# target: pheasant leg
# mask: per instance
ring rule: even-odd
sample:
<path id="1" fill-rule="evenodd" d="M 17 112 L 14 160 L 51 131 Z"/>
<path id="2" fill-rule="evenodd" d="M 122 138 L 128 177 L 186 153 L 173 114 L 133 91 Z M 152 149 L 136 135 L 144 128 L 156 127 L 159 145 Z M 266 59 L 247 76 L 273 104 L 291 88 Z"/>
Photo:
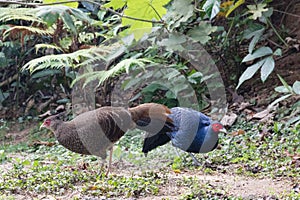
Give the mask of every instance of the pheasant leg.
<path id="1" fill-rule="evenodd" d="M 178 148 L 175 148 L 176 153 L 178 157 L 182 160 L 183 163 L 186 164 L 186 160 L 183 156 L 182 157 L 178 151 Z"/>
<path id="2" fill-rule="evenodd" d="M 191 153 L 188 154 L 192 157 L 194 165 L 197 166 L 202 166 L 205 164 L 201 164 L 197 158 Z"/>
<path id="3" fill-rule="evenodd" d="M 106 177 L 108 175 L 111 170 L 112 158 L 113 151 L 113 147 L 110 148 L 109 161 L 108 168 L 106 173 Z"/>

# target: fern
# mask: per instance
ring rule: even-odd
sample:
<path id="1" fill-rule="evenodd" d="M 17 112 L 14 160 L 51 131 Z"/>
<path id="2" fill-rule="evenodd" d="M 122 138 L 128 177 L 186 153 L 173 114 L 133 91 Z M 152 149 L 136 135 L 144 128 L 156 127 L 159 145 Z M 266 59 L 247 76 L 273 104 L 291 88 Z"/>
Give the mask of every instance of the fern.
<path id="1" fill-rule="evenodd" d="M 40 49 L 52 49 L 56 50 L 60 52 L 63 52 L 63 49 L 55 45 L 49 44 L 37 44 L 36 46 L 35 44 L 36 54 L 37 54 Z"/>
<path id="2" fill-rule="evenodd" d="M 21 33 L 25 35 L 36 35 L 45 36 L 52 35 L 54 33 L 53 29 L 49 29 L 45 30 L 38 28 L 34 27 L 22 26 L 15 26 L 11 28 L 10 28 L 4 32 L 4 39 L 10 35 L 10 34 L 15 35 L 18 33 Z"/>
<path id="3" fill-rule="evenodd" d="M 125 46 L 121 44 L 116 42 L 116 43 L 111 44 L 107 46 L 106 45 L 108 44 L 101 46 L 99 46 L 99 50 L 101 47 L 101 52 L 103 56 L 107 56 L 106 62 L 108 63 L 113 61 L 115 59 L 122 54 L 123 54 L 126 49 L 126 47 Z M 95 64 L 93 63 L 98 63 L 102 61 L 103 61 L 103 57 L 99 57 L 95 56 L 95 57 L 88 59 L 87 59 L 81 63 L 80 63 L 75 67 L 89 66 Z"/>
<path id="4" fill-rule="evenodd" d="M 104 60 L 102 49 L 96 47 L 94 48 L 79 50 L 75 52 L 67 54 L 52 55 L 48 55 L 32 60 L 24 65 L 21 70 L 28 70 L 32 73 L 38 70 L 42 70 L 48 68 L 56 68 L 71 67 L 75 68 L 86 59 L 93 59 L 97 56 L 97 59 L 102 59 Z"/>
<path id="5" fill-rule="evenodd" d="M 77 82 L 83 79 L 85 79 L 85 81 L 83 87 L 84 87 L 91 82 L 95 80 L 98 80 L 98 84 L 97 87 L 102 84 L 108 79 L 112 77 L 114 77 L 124 72 L 129 73 L 130 70 L 132 66 L 137 66 L 141 68 L 144 68 L 146 63 L 151 63 L 153 62 L 148 59 L 139 59 L 131 58 L 123 60 L 109 70 L 96 71 L 84 73 L 84 74 L 79 76 L 75 79 L 73 81 L 71 85 L 72 86 Z"/>
<path id="6" fill-rule="evenodd" d="M 41 24 L 45 25 L 46 23 L 37 17 L 33 11 L 33 9 L 27 8 L 14 8 L 16 9 L 8 8 L 0 8 L 0 22 L 16 21 L 17 20 L 25 21 L 34 23 Z"/>

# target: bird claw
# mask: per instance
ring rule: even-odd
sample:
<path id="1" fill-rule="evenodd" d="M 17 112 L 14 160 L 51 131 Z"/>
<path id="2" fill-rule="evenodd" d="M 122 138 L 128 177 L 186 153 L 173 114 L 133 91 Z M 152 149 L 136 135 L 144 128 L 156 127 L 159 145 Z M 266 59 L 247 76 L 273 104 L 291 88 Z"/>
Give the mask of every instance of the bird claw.
<path id="1" fill-rule="evenodd" d="M 193 165 L 197 167 L 203 166 L 205 165 L 201 163 L 197 160 L 193 160 Z"/>
<path id="2" fill-rule="evenodd" d="M 196 157 L 191 153 L 188 154 L 192 157 L 194 166 L 198 167 L 202 166 L 203 168 L 205 164 L 205 161 L 204 163 L 200 163 Z"/>

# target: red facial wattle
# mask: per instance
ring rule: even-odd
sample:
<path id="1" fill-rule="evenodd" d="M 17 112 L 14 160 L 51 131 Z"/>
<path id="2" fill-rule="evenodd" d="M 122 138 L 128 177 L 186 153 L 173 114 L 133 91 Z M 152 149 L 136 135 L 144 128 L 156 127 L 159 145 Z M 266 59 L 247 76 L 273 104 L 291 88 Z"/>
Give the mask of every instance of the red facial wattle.
<path id="1" fill-rule="evenodd" d="M 51 121 L 52 120 L 48 119 L 44 121 L 44 126 L 49 127 L 51 122 Z"/>
<path id="2" fill-rule="evenodd" d="M 223 126 L 220 124 L 213 124 L 212 127 L 213 131 L 217 133 L 218 132 L 222 129 L 223 129 Z"/>

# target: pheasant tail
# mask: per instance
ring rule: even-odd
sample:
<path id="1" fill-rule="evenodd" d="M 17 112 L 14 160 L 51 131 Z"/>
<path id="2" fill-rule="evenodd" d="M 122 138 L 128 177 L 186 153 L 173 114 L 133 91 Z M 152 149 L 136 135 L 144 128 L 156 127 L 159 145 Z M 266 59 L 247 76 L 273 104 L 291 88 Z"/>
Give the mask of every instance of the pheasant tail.
<path id="1" fill-rule="evenodd" d="M 156 147 L 164 144 L 170 141 L 170 138 L 164 133 L 173 131 L 174 126 L 173 122 L 171 118 L 168 117 L 171 112 L 171 110 L 167 107 L 163 105 L 152 103 L 146 103 L 148 104 L 143 104 L 133 108 L 130 108 L 129 111 L 131 114 L 132 120 L 136 123 L 137 127 L 142 130 L 147 131 L 147 134 L 144 142 L 143 151 L 145 154 Z"/>
<path id="2" fill-rule="evenodd" d="M 169 122 L 173 122 L 172 121 L 168 116 L 171 112 L 169 108 L 163 105 L 154 103 L 147 103 L 131 108 L 129 108 L 129 112 L 131 113 L 132 119 L 135 122 L 140 119 L 144 119 L 149 118 L 158 119 Z"/>
<path id="3" fill-rule="evenodd" d="M 137 106 L 138 107 L 129 108 L 129 111 L 131 115 L 132 120 L 134 121 L 139 129 L 144 130 L 151 134 L 156 134 L 161 131 L 171 131 L 173 126 L 173 122 L 171 118 L 167 117 L 171 112 L 169 108 L 163 105 L 154 103 L 147 103 Z"/>

